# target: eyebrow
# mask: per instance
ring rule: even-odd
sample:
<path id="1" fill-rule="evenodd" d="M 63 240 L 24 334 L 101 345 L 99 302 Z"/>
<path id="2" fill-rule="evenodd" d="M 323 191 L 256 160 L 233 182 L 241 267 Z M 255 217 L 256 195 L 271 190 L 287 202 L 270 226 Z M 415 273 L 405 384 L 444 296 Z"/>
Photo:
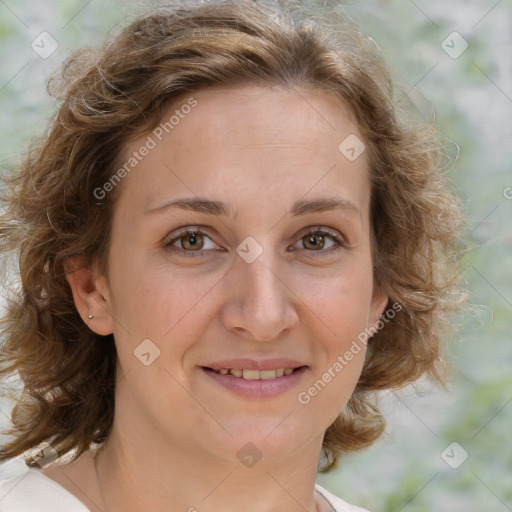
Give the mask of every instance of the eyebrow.
<path id="1" fill-rule="evenodd" d="M 200 197 L 192 198 L 181 198 L 167 202 L 154 208 L 146 210 L 144 214 L 162 213 L 170 208 L 176 208 L 184 210 L 221 216 L 229 216 L 233 218 L 237 215 L 238 211 L 233 209 L 223 202 Z M 345 199 L 334 197 L 328 197 L 309 200 L 298 200 L 292 206 L 289 213 L 294 217 L 311 213 L 316 213 L 334 210 L 340 210 L 344 211 L 350 215 L 362 218 L 360 210 L 351 202 Z"/>

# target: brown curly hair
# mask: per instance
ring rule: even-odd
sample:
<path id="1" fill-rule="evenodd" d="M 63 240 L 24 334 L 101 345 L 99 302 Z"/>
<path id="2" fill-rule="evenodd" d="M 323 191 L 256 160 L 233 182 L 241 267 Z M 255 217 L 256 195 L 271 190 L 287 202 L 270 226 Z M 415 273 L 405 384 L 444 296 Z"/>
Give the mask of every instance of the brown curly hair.
<path id="1" fill-rule="evenodd" d="M 94 334 L 84 323 L 76 310 L 66 276 L 70 256 L 80 255 L 97 264 L 106 276 L 112 214 L 120 186 L 99 203 L 93 191 L 109 180 L 117 167 L 121 150 L 131 137 L 156 127 L 167 106 L 180 94 L 210 86 L 265 85 L 328 91 L 351 109 L 366 144 L 372 181 L 371 232 L 375 284 L 389 296 L 389 304 L 399 303 L 403 309 L 369 340 L 366 361 L 355 391 L 343 412 L 326 431 L 323 444 L 324 472 L 334 468 L 340 453 L 365 447 L 381 436 L 386 424 L 372 400 L 374 391 L 402 387 L 425 373 L 442 380 L 440 347 L 452 315 L 462 298 L 457 285 L 461 208 L 446 179 L 444 153 L 433 128 L 405 119 L 396 107 L 392 84 L 381 53 L 373 41 L 336 11 L 313 16 L 296 1 L 281 3 L 281 9 L 267 7 L 257 2 L 227 0 L 159 10 L 136 20 L 100 50 L 84 48 L 72 55 L 48 85 L 61 104 L 51 121 L 45 138 L 30 148 L 20 168 L 4 176 L 0 232 L 1 252 L 17 256 L 21 285 L 14 288 L 3 315 L 0 376 L 19 374 L 23 387 L 12 413 L 13 427 L 5 433 L 13 437 L 0 449 L 0 462 L 22 454 L 46 441 L 62 456 L 75 450 L 73 459 L 107 439 L 113 423 L 117 355 L 114 340 Z"/>

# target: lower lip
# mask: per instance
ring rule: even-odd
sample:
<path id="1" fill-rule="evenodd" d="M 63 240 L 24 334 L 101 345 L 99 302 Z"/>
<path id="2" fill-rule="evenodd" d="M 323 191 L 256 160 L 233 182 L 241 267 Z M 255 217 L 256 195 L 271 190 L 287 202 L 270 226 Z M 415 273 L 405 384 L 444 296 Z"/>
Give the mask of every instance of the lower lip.
<path id="1" fill-rule="evenodd" d="M 257 398 L 269 398 L 277 396 L 288 391 L 294 387 L 304 375 L 308 368 L 304 366 L 296 370 L 291 374 L 272 379 L 260 380 L 249 380 L 229 374 L 224 375 L 201 367 L 201 371 L 210 378 L 236 394 L 246 397 Z"/>

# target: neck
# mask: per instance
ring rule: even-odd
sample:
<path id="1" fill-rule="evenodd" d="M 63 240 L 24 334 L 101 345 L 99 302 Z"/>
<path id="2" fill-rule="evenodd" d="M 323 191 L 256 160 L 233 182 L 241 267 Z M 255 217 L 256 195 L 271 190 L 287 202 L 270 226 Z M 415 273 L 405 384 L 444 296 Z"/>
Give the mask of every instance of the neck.
<path id="1" fill-rule="evenodd" d="M 285 460 L 264 464 L 260 462 L 248 468 L 240 463 L 221 461 L 206 454 L 194 453 L 193 448 L 179 443 L 174 444 L 154 442 L 150 445 L 131 441 L 134 436 L 126 437 L 115 424 L 108 441 L 97 451 L 94 461 L 104 512 L 161 510 L 195 512 L 221 511 L 226 512 L 255 512 L 263 510 L 270 512 L 317 512 L 325 508 L 317 503 L 314 490 L 319 450 L 317 446 L 306 447 L 301 453 L 294 453 Z"/>

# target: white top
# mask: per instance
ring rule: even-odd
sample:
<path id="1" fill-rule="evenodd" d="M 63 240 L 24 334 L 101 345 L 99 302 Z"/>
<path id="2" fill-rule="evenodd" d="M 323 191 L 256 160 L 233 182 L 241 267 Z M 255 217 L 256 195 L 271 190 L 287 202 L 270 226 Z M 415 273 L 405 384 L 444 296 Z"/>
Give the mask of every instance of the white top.
<path id="1" fill-rule="evenodd" d="M 91 512 L 81 501 L 64 488 L 35 469 L 28 467 L 21 458 L 15 458 L 0 466 L 0 512 Z M 318 500 L 322 502 L 322 512 L 368 512 L 367 510 L 348 504 L 316 483 L 315 488 L 316 494 L 321 496 Z"/>

